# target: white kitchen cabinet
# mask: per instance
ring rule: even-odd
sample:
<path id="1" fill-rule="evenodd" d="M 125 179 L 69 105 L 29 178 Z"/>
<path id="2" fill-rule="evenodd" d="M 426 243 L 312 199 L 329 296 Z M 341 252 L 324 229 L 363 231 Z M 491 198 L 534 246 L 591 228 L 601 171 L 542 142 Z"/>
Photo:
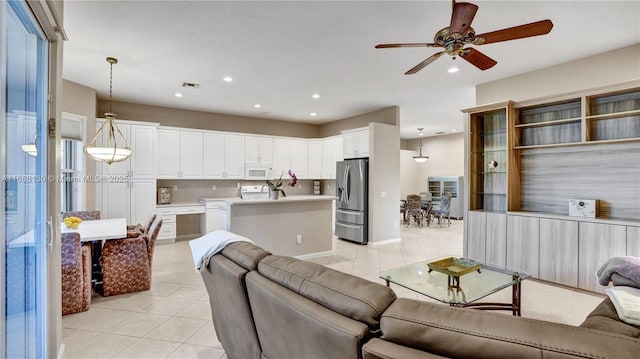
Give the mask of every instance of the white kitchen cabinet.
<path id="1" fill-rule="evenodd" d="M 335 179 L 336 173 L 336 162 L 343 161 L 343 140 L 342 136 L 336 136 L 332 137 L 327 137 L 322 140 L 322 179 Z"/>
<path id="2" fill-rule="evenodd" d="M 189 179 L 197 179 L 202 178 L 203 172 L 203 132 L 180 131 L 180 178 Z"/>
<path id="3" fill-rule="evenodd" d="M 274 152 L 273 169 L 272 173 L 273 177 L 279 177 L 281 173 L 287 173 L 290 169 L 295 173 L 298 178 L 307 178 L 308 172 L 308 148 L 306 140 L 288 139 L 275 139 L 274 144 Z"/>
<path id="4" fill-rule="evenodd" d="M 272 165 L 273 161 L 274 144 L 273 138 L 269 137 L 255 136 L 245 136 L 245 162 L 248 164 L 253 164 Z"/>
<path id="5" fill-rule="evenodd" d="M 125 121 L 117 121 L 117 125 L 127 141 L 132 151 L 131 155 L 127 160 L 109 165 L 105 163 L 99 163 L 96 167 L 96 174 L 101 176 L 101 182 L 96 183 L 96 203 L 102 214 L 102 218 L 126 218 L 129 224 L 145 223 L 149 216 L 154 211 L 156 200 L 156 177 L 158 160 L 156 151 L 158 146 L 156 144 L 157 124 L 148 124 Z M 98 118 L 96 125 L 101 126 L 104 120 Z M 99 140 L 104 142 L 106 136 Z"/>
<path id="6" fill-rule="evenodd" d="M 157 167 L 156 156 L 156 139 L 157 125 L 153 124 L 147 125 L 140 125 L 122 121 L 115 121 L 118 127 L 132 151 L 131 155 L 127 160 L 120 162 L 115 162 L 110 165 L 105 162 L 101 162 L 97 165 L 99 174 L 110 176 L 127 176 L 135 178 L 156 178 Z M 97 143 L 105 143 L 109 131 L 103 131 L 103 136 Z M 99 128 L 104 123 L 104 119 L 96 119 L 96 126 Z"/>
<path id="7" fill-rule="evenodd" d="M 222 218 L 221 213 L 221 208 L 225 206 L 225 201 L 201 200 L 201 202 L 205 207 L 205 213 L 200 215 L 200 222 L 201 232 L 203 235 L 219 229 L 223 229 L 223 225 L 221 221 Z"/>
<path id="8" fill-rule="evenodd" d="M 322 140 L 308 140 L 308 172 L 307 177 L 311 179 L 318 179 L 322 178 Z"/>
<path id="9" fill-rule="evenodd" d="M 165 178 L 198 179 L 203 178 L 203 133 L 201 132 L 162 128 L 158 130 L 159 154 L 159 163 L 158 178 Z"/>
<path id="10" fill-rule="evenodd" d="M 203 150 L 204 154 L 203 161 L 203 178 L 212 179 L 242 179 L 244 175 L 244 136 L 212 132 L 208 132 L 203 134 Z"/>
<path id="11" fill-rule="evenodd" d="M 156 201 L 156 179 L 139 179 L 121 182 L 115 181 L 104 182 L 98 186 L 101 199 L 101 214 L 102 218 L 126 218 L 128 224 L 144 224 L 154 210 Z"/>
<path id="12" fill-rule="evenodd" d="M 343 155 L 344 159 L 353 158 L 361 158 L 369 156 L 369 132 L 368 128 L 353 131 L 345 132 L 343 134 Z"/>

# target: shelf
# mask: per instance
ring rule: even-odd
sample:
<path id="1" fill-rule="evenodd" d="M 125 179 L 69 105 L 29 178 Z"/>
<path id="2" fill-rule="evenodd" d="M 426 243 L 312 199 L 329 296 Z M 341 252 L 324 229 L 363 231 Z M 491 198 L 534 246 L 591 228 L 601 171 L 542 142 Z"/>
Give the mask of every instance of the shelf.
<path id="1" fill-rule="evenodd" d="M 628 111 L 618 112 L 606 114 L 588 116 L 584 117 L 588 120 L 597 120 L 614 119 L 622 117 L 640 116 L 640 110 L 631 110 L 633 111 Z"/>
<path id="2" fill-rule="evenodd" d="M 506 196 L 506 193 L 497 193 L 479 192 L 473 192 L 470 194 L 475 195 L 482 195 L 486 196 L 490 195 L 495 196 Z"/>
<path id="3" fill-rule="evenodd" d="M 506 128 L 499 128 L 495 129 L 491 129 L 482 131 L 478 131 L 470 132 L 470 135 L 489 135 L 502 134 L 506 133 Z"/>
<path id="4" fill-rule="evenodd" d="M 576 123 L 581 122 L 582 118 L 580 117 L 578 118 L 571 118 L 567 119 L 537 122 L 523 124 L 519 124 L 513 126 L 516 128 L 527 128 L 536 127 L 549 126 L 565 124 L 570 123 Z"/>
<path id="5" fill-rule="evenodd" d="M 628 138 L 605 140 L 599 140 L 580 142 L 565 143 L 551 144 L 540 145 L 520 146 L 516 146 L 512 149 L 527 149 L 540 148 L 559 147 L 580 146 L 596 144 L 613 143 L 640 141 L 640 138 L 635 137 L 633 138 Z"/>
<path id="6" fill-rule="evenodd" d="M 506 149 L 500 149 L 498 150 L 477 151 L 473 151 L 470 153 L 475 154 L 479 154 L 484 155 L 486 153 L 495 153 L 506 152 Z"/>
<path id="7" fill-rule="evenodd" d="M 470 172 L 470 174 L 476 174 L 480 175 L 491 174 L 505 174 L 508 172 L 504 171 L 487 171 L 485 172 Z"/>

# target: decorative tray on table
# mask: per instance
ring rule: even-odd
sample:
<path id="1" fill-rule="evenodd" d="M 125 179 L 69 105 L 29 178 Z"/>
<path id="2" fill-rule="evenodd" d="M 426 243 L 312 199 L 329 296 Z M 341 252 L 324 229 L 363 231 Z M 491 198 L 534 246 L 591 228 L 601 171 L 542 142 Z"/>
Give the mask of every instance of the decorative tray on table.
<path id="1" fill-rule="evenodd" d="M 459 277 L 477 270 L 479 273 L 482 265 L 470 259 L 464 258 L 449 257 L 447 258 L 441 259 L 427 264 L 429 268 L 429 272 L 434 271 L 438 272 L 454 277 Z"/>

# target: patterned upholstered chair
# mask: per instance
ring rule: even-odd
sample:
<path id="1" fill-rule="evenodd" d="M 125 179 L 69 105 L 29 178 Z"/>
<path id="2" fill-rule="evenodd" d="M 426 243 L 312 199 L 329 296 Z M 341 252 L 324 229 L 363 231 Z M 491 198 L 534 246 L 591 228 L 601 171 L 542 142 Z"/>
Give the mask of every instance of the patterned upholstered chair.
<path id="1" fill-rule="evenodd" d="M 140 236 L 138 235 L 149 233 L 151 227 L 156 218 L 157 217 L 155 213 L 152 213 L 144 226 L 140 223 L 132 225 L 127 225 L 127 238 L 134 238 Z"/>
<path id="2" fill-rule="evenodd" d="M 421 200 L 419 195 L 407 195 L 407 201 L 405 207 L 406 215 L 407 219 L 405 223 L 407 227 L 410 223 L 411 219 L 413 218 L 417 225 L 421 227 L 423 226 L 423 222 L 427 213 L 421 207 Z"/>
<path id="3" fill-rule="evenodd" d="M 101 212 L 98 210 L 94 210 L 90 211 L 72 211 L 64 212 L 63 215 L 63 219 L 66 218 L 71 217 L 73 216 L 78 217 L 83 220 L 97 220 L 101 219 Z"/>
<path id="4" fill-rule="evenodd" d="M 101 261 L 103 276 L 103 295 L 108 296 L 122 294 L 139 291 L 149 290 L 151 286 L 151 281 L 153 254 L 156 242 L 162 223 L 162 219 L 156 218 L 153 222 L 148 232 L 135 238 L 125 238 L 113 240 L 107 240 L 103 247 Z"/>
<path id="5" fill-rule="evenodd" d="M 80 312 L 88 310 L 90 305 L 92 292 L 91 287 L 91 247 L 87 245 L 81 245 L 81 239 L 78 233 L 73 232 L 71 233 L 62 233 L 61 250 L 62 292 L 62 315 Z"/>

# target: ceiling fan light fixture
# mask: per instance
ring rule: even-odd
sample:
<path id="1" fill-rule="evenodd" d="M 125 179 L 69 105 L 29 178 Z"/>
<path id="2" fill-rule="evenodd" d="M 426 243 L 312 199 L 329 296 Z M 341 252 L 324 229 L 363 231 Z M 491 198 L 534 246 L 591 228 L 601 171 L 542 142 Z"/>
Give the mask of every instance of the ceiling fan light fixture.
<path id="1" fill-rule="evenodd" d="M 414 161 L 418 163 L 422 163 L 427 161 L 426 160 L 430 157 L 422 155 L 422 144 L 423 128 L 418 128 L 419 134 L 419 155 L 415 156 L 413 156 Z"/>
<path id="2" fill-rule="evenodd" d="M 91 158 L 97 161 L 105 162 L 110 165 L 115 162 L 120 162 L 125 160 L 131 155 L 132 151 L 128 146 L 125 138 L 115 122 L 116 114 L 112 112 L 112 70 L 113 64 L 117 64 L 118 60 L 112 57 L 107 57 L 106 61 L 110 64 L 109 101 L 109 112 L 105 113 L 106 120 L 102 125 L 88 145 L 84 146 L 84 152 Z M 101 138 L 102 145 L 96 145 L 96 139 Z"/>

